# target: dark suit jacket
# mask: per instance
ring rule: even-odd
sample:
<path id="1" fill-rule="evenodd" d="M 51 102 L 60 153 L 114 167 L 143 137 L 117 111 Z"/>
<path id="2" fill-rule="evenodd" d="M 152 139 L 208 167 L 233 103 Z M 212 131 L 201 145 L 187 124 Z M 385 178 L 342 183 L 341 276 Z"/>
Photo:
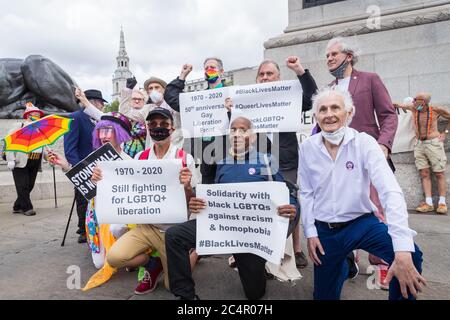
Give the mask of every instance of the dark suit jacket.
<path id="1" fill-rule="evenodd" d="M 83 110 L 79 110 L 71 114 L 72 121 L 70 130 L 64 137 L 64 148 L 65 156 L 70 164 L 73 166 L 75 165 L 86 157 L 93 151 L 92 142 L 92 134 L 95 126 L 88 115 L 83 112 Z"/>
<path id="2" fill-rule="evenodd" d="M 376 139 L 378 143 L 387 146 L 391 151 L 398 124 L 398 117 L 388 92 L 382 81 L 378 75 L 374 73 L 357 71 L 353 70 L 350 81 L 349 91 L 353 99 L 356 111 L 350 126 L 360 132 L 364 132 L 370 135 Z M 376 118 L 378 119 L 379 127 L 377 123 Z"/>

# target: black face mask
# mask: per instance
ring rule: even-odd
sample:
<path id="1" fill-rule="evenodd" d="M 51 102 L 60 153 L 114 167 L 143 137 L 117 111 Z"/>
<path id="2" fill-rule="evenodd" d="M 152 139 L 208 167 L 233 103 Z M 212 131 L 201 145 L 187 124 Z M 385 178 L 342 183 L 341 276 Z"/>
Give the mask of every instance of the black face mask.
<path id="1" fill-rule="evenodd" d="M 156 127 L 158 128 L 150 129 L 150 134 L 151 138 L 155 141 L 162 141 L 170 137 L 170 130 L 166 128 Z"/>

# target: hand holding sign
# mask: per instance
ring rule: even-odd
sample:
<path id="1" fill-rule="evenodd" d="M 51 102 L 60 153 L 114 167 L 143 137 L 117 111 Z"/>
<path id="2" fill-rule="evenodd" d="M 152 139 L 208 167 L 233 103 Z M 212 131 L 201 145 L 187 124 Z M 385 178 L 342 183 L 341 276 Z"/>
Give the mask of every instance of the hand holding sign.
<path id="1" fill-rule="evenodd" d="M 206 208 L 206 201 L 202 199 L 198 198 L 191 198 L 189 204 L 189 208 L 190 212 L 198 214 L 199 213 Z"/>
<path id="2" fill-rule="evenodd" d="M 98 182 L 102 180 L 103 176 L 102 178 L 102 172 L 101 170 L 98 166 L 94 168 L 91 180 L 95 183 L 97 184 Z"/>
<path id="3" fill-rule="evenodd" d="M 191 186 L 192 174 L 189 168 L 182 168 L 180 172 L 180 180 L 181 184 L 183 184 L 185 188 L 189 188 Z"/>
<path id="4" fill-rule="evenodd" d="M 294 220 L 296 216 L 297 210 L 295 206 L 291 205 L 284 205 L 277 208 L 278 212 L 279 215 L 283 217 L 289 218 L 290 220 Z"/>

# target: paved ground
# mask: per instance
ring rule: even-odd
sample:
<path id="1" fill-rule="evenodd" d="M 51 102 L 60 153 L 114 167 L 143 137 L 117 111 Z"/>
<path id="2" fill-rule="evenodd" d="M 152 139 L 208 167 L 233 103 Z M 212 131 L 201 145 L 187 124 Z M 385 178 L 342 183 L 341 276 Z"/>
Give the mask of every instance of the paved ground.
<path id="1" fill-rule="evenodd" d="M 154 293 L 141 297 L 133 295 L 137 277 L 136 273 L 119 272 L 105 285 L 87 292 L 67 289 L 68 267 L 78 265 L 81 269 L 81 286 L 85 284 L 87 280 L 95 271 L 86 245 L 81 245 L 76 242 L 76 216 L 73 217 L 65 247 L 60 246 L 72 199 L 59 199 L 59 208 L 55 209 L 53 200 L 34 201 L 38 214 L 34 218 L 11 214 L 11 203 L 0 203 L 0 299 L 145 299 L 150 300 L 173 299 L 172 295 L 160 285 Z M 450 216 L 424 215 L 411 214 L 410 223 L 418 233 L 416 241 L 425 253 L 424 274 L 429 282 L 429 287 L 423 295 L 421 299 L 450 299 Z M 199 296 L 203 299 L 245 299 L 242 291 L 237 272 L 230 269 L 226 263 L 226 257 L 213 257 L 201 260 L 194 274 Z M 281 282 L 274 280 L 268 281 L 268 285 L 266 299 L 286 299 L 307 300 L 312 298 L 312 267 L 302 270 L 303 278 L 294 284 Z M 357 279 L 347 282 L 342 295 L 342 299 L 387 299 L 387 292 L 367 289 L 368 275 L 360 275 Z M 368 269 L 363 257 L 362 270 Z"/>

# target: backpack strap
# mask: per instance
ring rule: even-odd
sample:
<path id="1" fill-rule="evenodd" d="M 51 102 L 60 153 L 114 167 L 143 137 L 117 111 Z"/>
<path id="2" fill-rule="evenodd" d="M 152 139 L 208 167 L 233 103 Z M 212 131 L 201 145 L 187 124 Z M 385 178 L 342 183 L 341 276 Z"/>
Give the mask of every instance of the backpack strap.
<path id="1" fill-rule="evenodd" d="M 187 167 L 187 153 L 182 149 L 178 149 L 176 154 L 176 158 L 178 159 L 182 159 L 182 166 L 183 168 Z"/>
<path id="2" fill-rule="evenodd" d="M 148 149 L 142 152 L 139 158 L 139 160 L 148 160 L 151 150 L 151 148 Z"/>
<path id="3" fill-rule="evenodd" d="M 187 167 L 187 153 L 182 149 L 178 149 L 176 155 L 176 159 L 182 159 L 182 165 L 183 167 Z M 139 160 L 148 160 L 151 150 L 151 148 L 148 149 L 142 152 L 139 158 Z"/>

